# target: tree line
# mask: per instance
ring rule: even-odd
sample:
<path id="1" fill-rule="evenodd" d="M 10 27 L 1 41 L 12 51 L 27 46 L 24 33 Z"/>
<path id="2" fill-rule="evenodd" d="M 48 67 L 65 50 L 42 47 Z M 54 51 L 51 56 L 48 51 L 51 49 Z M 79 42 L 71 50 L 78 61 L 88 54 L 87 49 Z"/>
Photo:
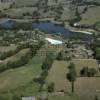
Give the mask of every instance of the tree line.
<path id="1" fill-rule="evenodd" d="M 25 48 L 26 47 L 31 49 L 26 53 L 26 54 L 21 56 L 19 59 L 12 61 L 8 61 L 5 63 L 6 62 L 1 62 L 0 65 L 0 72 L 2 72 L 8 69 L 21 67 L 22 66 L 28 63 L 30 59 L 34 56 L 35 56 L 35 55 L 39 49 L 40 49 L 43 44 L 44 46 L 44 42 L 42 41 L 41 40 L 38 44 L 34 45 L 31 44 L 25 45 L 22 46 L 22 45 L 17 48 L 17 50 L 21 50 Z"/>
<path id="2" fill-rule="evenodd" d="M 42 72 L 39 77 L 34 79 L 34 81 L 39 83 L 40 85 L 40 92 L 42 89 L 42 87 L 45 83 L 46 77 L 48 76 L 48 72 L 52 66 L 53 63 L 55 59 L 55 55 L 52 53 L 49 54 L 48 53 L 41 67 L 42 71 Z M 50 85 L 48 85 L 47 89 L 48 87 L 48 92 L 52 91 L 54 88 L 53 89 L 54 85 L 52 82 Z"/>

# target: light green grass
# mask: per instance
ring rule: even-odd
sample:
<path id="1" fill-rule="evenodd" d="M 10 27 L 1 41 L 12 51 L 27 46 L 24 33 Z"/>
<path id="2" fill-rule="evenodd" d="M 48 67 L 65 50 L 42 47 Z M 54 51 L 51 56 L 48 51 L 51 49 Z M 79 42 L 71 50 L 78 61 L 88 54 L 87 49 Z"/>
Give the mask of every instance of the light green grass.
<path id="1" fill-rule="evenodd" d="M 36 96 L 38 92 L 39 88 L 39 84 L 35 83 L 34 83 L 33 79 L 38 76 L 39 76 L 42 70 L 41 71 L 41 66 L 45 58 L 45 56 L 43 56 L 37 55 L 33 57 L 29 62 L 29 63 L 24 66 L 23 66 L 19 68 L 8 70 L 0 74 L 0 99 L 3 98 L 5 100 L 13 100 L 11 99 L 14 95 L 21 96 Z M 39 53 L 41 49 L 37 52 Z"/>
<path id="2" fill-rule="evenodd" d="M 15 69 L 9 70 L 1 74 L 0 75 L 0 91 L 9 90 L 10 89 L 14 89 L 27 84 L 31 81 L 33 80 L 33 78 L 40 74 L 41 70 L 41 65 L 44 59 L 44 57 L 41 57 L 37 56 L 33 58 L 32 59 L 26 66 L 25 66 Z"/>

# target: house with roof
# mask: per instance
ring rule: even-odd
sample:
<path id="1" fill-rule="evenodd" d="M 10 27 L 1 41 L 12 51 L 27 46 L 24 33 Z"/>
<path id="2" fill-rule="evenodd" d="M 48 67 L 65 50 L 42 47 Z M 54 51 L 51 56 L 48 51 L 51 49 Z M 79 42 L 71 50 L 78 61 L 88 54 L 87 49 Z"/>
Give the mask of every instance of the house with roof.
<path id="1" fill-rule="evenodd" d="M 31 97 L 22 97 L 22 100 L 35 100 L 37 99 L 33 96 Z"/>

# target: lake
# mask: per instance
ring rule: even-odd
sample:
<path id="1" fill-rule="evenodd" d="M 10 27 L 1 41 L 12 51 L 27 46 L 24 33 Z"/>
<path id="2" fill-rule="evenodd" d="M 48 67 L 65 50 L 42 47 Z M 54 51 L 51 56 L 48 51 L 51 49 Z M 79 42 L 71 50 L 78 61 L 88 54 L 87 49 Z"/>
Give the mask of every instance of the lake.
<path id="1" fill-rule="evenodd" d="M 33 28 L 35 28 L 39 29 L 44 32 L 52 34 L 56 33 L 57 34 L 63 34 L 61 35 L 67 38 L 77 38 L 75 39 L 80 38 L 85 40 L 89 40 L 93 39 L 93 35 L 84 33 L 82 32 L 74 32 L 69 30 L 64 27 L 64 25 L 58 24 L 47 22 L 33 22 L 32 24 Z"/>
<path id="2" fill-rule="evenodd" d="M 2 22 L 0 22 L 0 28 L 7 29 L 12 29 L 16 28 L 17 24 L 18 23 L 20 26 L 18 29 L 20 29 L 25 26 L 26 27 L 29 29 L 30 29 L 30 26 L 34 29 L 36 28 L 46 33 L 55 34 L 61 34 L 63 37 L 68 38 L 77 38 L 75 39 L 80 38 L 85 40 L 89 40 L 93 39 L 93 35 L 82 33 L 84 32 L 73 32 L 65 28 L 64 25 L 52 23 L 50 22 L 45 22 L 47 21 L 43 22 L 44 21 L 38 22 L 25 23 L 22 25 L 20 25 L 21 24 L 15 21 L 9 19 L 9 20 Z M 28 25 L 29 23 L 30 25 Z"/>

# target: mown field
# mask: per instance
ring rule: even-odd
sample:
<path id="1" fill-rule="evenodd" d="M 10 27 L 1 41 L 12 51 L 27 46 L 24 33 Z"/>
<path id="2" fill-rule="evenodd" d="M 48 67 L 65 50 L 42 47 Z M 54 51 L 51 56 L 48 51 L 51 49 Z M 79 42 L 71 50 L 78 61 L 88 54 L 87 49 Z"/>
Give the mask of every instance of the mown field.
<path id="1" fill-rule="evenodd" d="M 66 75 L 68 72 L 68 68 L 69 62 L 65 61 L 55 61 L 51 69 L 47 78 L 47 83 L 49 83 L 54 82 L 55 84 L 55 92 L 63 90 L 65 91 L 65 95 L 62 96 L 62 94 L 59 98 L 59 95 L 55 94 L 57 95 L 54 95 L 50 94 L 50 100 L 52 100 L 52 98 L 56 98 L 53 100 L 65 100 L 65 98 L 69 98 L 68 100 L 93 100 L 89 97 L 93 97 L 92 98 L 97 94 L 99 93 L 95 93 L 97 92 L 95 91 L 100 89 L 100 80 L 99 76 L 98 78 L 89 78 L 81 77 L 77 78 L 76 82 L 75 83 L 75 95 L 73 96 L 71 96 L 71 85 L 69 81 L 67 80 Z M 77 73 L 79 74 L 80 69 L 85 66 L 92 67 L 93 67 L 97 68 L 98 66 L 98 65 L 95 60 L 74 60 L 71 62 L 74 62 L 76 67 Z M 99 94 L 100 96 L 100 91 Z M 57 99 L 58 98 L 60 99 Z M 75 98 L 77 99 L 74 99 Z"/>

